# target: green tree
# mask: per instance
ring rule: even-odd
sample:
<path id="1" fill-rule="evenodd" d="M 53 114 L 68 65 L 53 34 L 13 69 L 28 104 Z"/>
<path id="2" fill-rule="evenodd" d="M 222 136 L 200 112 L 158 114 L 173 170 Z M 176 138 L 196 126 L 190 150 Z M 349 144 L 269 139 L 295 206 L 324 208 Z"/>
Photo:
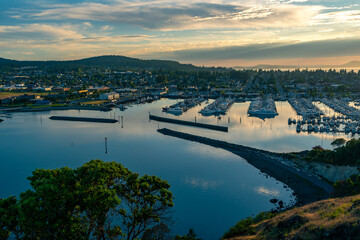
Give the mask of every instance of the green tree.
<path id="1" fill-rule="evenodd" d="M 122 217 L 123 226 L 128 240 L 131 239 L 136 239 L 144 232 L 163 220 L 162 218 L 167 215 L 168 211 L 173 205 L 173 198 L 172 194 L 169 190 L 170 185 L 165 181 L 162 180 L 155 176 L 151 176 L 145 175 L 140 178 L 138 174 L 134 173 L 127 178 L 125 185 L 124 185 L 120 194 L 123 208 L 119 212 Z"/>
<path id="2" fill-rule="evenodd" d="M 6 199 L 0 199 L 0 239 L 8 239 L 11 233 L 16 231 L 16 227 L 18 224 L 18 217 L 17 219 L 18 213 L 18 209 L 16 205 L 18 200 L 14 197 L 10 197 Z"/>
<path id="3" fill-rule="evenodd" d="M 145 175 L 141 177 L 125 168 L 121 164 L 114 162 L 103 162 L 99 160 L 93 160 L 76 169 L 64 168 L 52 170 L 35 170 L 29 178 L 32 189 L 20 194 L 19 200 L 12 198 L 0 200 L 0 239 L 6 239 L 11 233 L 19 239 L 96 239 L 100 240 L 125 238 L 130 239 L 136 239 L 146 230 L 163 223 L 162 220 L 173 205 L 171 192 L 169 190 L 170 185 L 157 177 Z"/>
<path id="4" fill-rule="evenodd" d="M 343 146 L 346 142 L 347 141 L 343 138 L 339 138 L 335 140 L 330 144 L 337 147 Z"/>

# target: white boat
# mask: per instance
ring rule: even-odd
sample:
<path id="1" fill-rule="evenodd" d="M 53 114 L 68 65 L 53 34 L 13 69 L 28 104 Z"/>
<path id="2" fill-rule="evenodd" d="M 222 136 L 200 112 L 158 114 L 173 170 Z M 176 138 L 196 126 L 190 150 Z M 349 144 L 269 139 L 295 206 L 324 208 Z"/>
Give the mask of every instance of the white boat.
<path id="1" fill-rule="evenodd" d="M 182 112 L 183 112 L 181 108 L 177 107 L 173 108 L 169 108 L 167 111 L 166 109 L 166 112 L 174 114 L 182 114 Z"/>

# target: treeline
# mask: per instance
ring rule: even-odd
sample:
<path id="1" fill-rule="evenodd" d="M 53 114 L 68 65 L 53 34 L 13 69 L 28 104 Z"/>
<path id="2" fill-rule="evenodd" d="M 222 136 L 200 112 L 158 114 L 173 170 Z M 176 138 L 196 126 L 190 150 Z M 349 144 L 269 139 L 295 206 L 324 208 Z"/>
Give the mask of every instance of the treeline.
<path id="1" fill-rule="evenodd" d="M 0 199 L 0 239 L 120 239 L 159 239 L 169 232 L 165 219 L 169 218 L 169 211 L 173 204 L 173 197 L 168 183 L 155 176 L 140 176 L 123 167 L 121 164 L 113 162 L 103 162 L 99 160 L 93 160 L 76 169 L 64 168 L 52 170 L 35 170 L 29 178 L 32 189 L 20 194 L 19 198 L 11 197 L 4 199 Z"/>
<path id="2" fill-rule="evenodd" d="M 326 163 L 336 165 L 341 165 L 360 166 L 360 139 L 352 139 L 332 150 L 326 150 L 319 146 L 314 147 L 311 151 L 300 153 L 295 153 L 287 154 L 287 156 L 292 158 L 294 157 L 299 158 L 306 161 Z M 336 144 L 336 141 L 332 142 Z"/>

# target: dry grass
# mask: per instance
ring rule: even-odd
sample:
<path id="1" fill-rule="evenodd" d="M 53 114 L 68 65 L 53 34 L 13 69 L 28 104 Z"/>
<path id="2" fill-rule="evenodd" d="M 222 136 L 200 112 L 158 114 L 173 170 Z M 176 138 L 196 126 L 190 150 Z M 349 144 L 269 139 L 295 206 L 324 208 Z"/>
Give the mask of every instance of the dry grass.
<path id="1" fill-rule="evenodd" d="M 290 210 L 276 216 L 253 226 L 256 230 L 256 235 L 250 236 L 240 236 L 233 239 L 338 239 L 344 237 L 344 239 L 357 239 L 356 236 L 360 236 L 360 229 L 359 225 L 360 219 L 360 195 L 350 197 L 325 200 L 301 207 Z"/>

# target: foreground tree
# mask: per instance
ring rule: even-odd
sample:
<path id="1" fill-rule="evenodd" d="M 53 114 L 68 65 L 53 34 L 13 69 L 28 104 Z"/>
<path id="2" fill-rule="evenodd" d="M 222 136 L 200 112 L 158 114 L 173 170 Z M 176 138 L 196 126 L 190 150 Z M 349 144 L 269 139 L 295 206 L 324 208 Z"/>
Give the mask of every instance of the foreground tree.
<path id="1" fill-rule="evenodd" d="M 0 201 L 0 239 L 7 239 L 11 234 L 17 239 L 116 239 L 124 238 L 135 239 L 142 233 L 160 223 L 167 213 L 168 209 L 173 206 L 172 195 L 169 190 L 170 184 L 154 176 L 145 176 L 141 177 L 125 168 L 121 164 L 113 162 L 103 162 L 99 160 L 93 160 L 76 169 L 64 168 L 52 170 L 35 170 L 29 179 L 32 189 L 21 194 L 19 200 L 13 197 Z"/>
<path id="2" fill-rule="evenodd" d="M 122 207 L 119 213 L 122 217 L 122 221 L 128 240 L 132 239 L 136 239 L 150 227 L 148 226 L 153 226 L 161 222 L 163 217 L 167 216 L 168 210 L 173 206 L 172 197 L 172 193 L 168 190 L 170 186 L 167 182 L 160 179 L 154 176 L 150 176 L 146 175 L 141 177 L 135 173 L 128 177 L 125 184 L 124 184 L 120 195 L 122 200 Z"/>

